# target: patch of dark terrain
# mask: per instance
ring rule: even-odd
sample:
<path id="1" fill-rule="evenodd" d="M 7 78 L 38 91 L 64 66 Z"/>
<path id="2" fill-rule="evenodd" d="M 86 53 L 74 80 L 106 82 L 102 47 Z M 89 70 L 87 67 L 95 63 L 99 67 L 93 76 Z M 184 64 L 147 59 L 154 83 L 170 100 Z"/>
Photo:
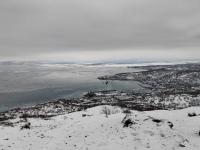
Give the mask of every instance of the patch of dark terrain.
<path id="1" fill-rule="evenodd" d="M 165 109 L 167 110 L 172 109 L 179 109 L 188 107 L 193 105 L 192 104 L 193 98 L 188 99 L 186 95 L 186 97 L 179 97 L 176 99 L 180 98 L 180 100 L 174 101 L 174 99 L 158 99 L 158 97 L 154 97 L 146 95 L 144 96 L 139 95 L 141 94 L 133 94 L 112 90 L 108 91 L 90 92 L 89 92 L 82 97 L 81 98 L 71 99 L 60 99 L 53 101 L 45 103 L 35 105 L 35 106 L 23 108 L 17 108 L 4 112 L 0 113 L 0 126 L 15 126 L 15 123 L 20 123 L 20 121 L 14 123 L 10 122 L 14 119 L 18 118 L 22 121 L 26 120 L 29 118 L 39 118 L 47 120 L 54 116 L 85 110 L 88 108 L 90 108 L 101 105 L 106 105 L 119 106 L 123 108 L 127 108 L 133 110 L 143 111 L 147 111 Z M 182 98 L 186 99 L 184 102 Z"/>

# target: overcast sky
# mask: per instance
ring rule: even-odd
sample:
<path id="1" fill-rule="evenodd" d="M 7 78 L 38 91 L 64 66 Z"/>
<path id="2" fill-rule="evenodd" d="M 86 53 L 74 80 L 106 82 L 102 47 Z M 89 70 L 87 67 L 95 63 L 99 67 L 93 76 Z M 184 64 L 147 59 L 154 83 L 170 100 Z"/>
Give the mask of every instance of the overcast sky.
<path id="1" fill-rule="evenodd" d="M 0 57 L 2 60 L 11 59 L 16 59 L 35 60 L 33 59 L 81 61 L 122 60 L 128 59 L 147 60 L 192 59 L 200 59 L 200 0 L 0 0 Z"/>

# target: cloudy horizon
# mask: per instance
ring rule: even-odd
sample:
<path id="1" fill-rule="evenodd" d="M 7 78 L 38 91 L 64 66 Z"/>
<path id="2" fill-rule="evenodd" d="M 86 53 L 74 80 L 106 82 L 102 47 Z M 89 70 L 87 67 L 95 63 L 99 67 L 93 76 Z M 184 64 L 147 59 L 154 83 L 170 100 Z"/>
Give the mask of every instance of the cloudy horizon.
<path id="1" fill-rule="evenodd" d="M 0 4 L 0 59 L 3 60 L 55 60 L 81 62 L 113 61 L 126 60 L 150 60 L 154 61 L 179 60 L 200 60 L 200 8 L 200 1 L 196 0 L 175 0 L 171 1 L 161 0 L 106 0 L 56 0 L 3 0 Z"/>

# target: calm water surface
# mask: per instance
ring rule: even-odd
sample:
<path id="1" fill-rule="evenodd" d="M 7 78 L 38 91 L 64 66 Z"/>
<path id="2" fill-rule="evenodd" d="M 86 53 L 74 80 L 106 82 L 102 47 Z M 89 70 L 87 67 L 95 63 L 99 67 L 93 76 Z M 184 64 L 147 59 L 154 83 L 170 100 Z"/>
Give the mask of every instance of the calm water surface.
<path id="1" fill-rule="evenodd" d="M 126 72 L 133 72 L 138 70 L 132 68 L 128 68 L 124 66 L 96 66 L 80 65 L 58 64 L 52 64 L 30 63 L 0 63 L 0 112 L 15 107 L 31 105 L 55 99 L 60 98 L 67 98 L 78 97 L 82 95 L 88 91 L 107 90 L 114 90 L 131 91 L 132 89 L 136 90 L 140 88 L 137 82 L 131 81 L 110 81 L 108 85 L 105 84 L 105 81 L 101 81 L 96 78 L 103 75 L 112 75 L 117 73 Z"/>

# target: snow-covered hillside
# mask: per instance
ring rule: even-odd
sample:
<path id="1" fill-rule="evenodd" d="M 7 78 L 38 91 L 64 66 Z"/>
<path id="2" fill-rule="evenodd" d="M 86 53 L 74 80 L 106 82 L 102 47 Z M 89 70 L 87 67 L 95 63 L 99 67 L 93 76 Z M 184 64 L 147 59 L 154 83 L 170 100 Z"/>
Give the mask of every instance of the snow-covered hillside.
<path id="1" fill-rule="evenodd" d="M 31 124 L 30 129 L 20 129 L 27 122 L 19 121 L 21 119 L 10 120 L 13 122 L 19 122 L 14 127 L 2 126 L 0 128 L 0 149 L 5 150 L 77 150 L 133 150 L 143 150 L 147 149 L 152 150 L 175 150 L 179 149 L 196 150 L 200 150 L 200 138 L 199 134 L 200 126 L 200 107 L 193 107 L 180 110 L 166 111 L 168 110 L 162 110 L 143 112 L 131 111 L 133 112 L 127 114 L 117 107 L 108 106 L 106 107 L 109 111 L 110 115 L 106 117 L 102 110 L 104 110 L 106 106 L 98 106 L 83 111 L 57 116 L 47 120 L 37 118 L 29 119 L 28 120 Z M 189 117 L 187 113 L 196 113 L 197 116 Z"/>

